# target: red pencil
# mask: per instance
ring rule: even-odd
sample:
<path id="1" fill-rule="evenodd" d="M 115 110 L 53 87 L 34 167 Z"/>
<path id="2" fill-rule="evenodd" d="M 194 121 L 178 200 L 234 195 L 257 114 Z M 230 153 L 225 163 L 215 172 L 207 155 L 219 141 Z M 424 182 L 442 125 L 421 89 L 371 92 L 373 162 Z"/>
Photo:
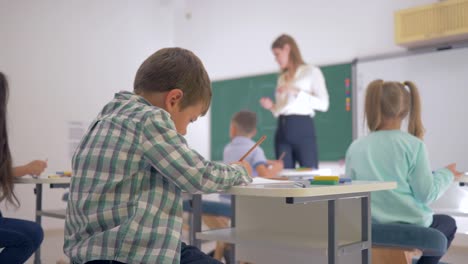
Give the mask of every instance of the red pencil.
<path id="1" fill-rule="evenodd" d="M 286 152 L 282 152 L 282 154 L 280 156 L 278 160 L 282 160 L 286 154 Z"/>

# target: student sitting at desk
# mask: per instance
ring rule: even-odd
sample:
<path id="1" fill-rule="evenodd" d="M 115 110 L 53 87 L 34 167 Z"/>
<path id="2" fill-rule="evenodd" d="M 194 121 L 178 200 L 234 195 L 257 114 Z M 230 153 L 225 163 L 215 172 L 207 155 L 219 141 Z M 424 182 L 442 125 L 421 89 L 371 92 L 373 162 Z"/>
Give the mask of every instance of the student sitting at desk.
<path id="1" fill-rule="evenodd" d="M 200 59 L 191 52 L 180 48 L 166 48 L 158 51 L 145 60 L 137 71 L 134 83 L 134 92 L 118 92 L 112 101 L 107 104 L 92 123 L 77 149 L 72 160 L 73 168 L 66 216 L 64 250 L 74 263 L 139 263 L 210 264 L 221 263 L 204 254 L 196 248 L 181 242 L 182 220 L 182 192 L 195 193 L 208 193 L 222 191 L 233 186 L 250 182 L 250 166 L 245 162 L 228 165 L 207 160 L 188 146 L 184 138 L 189 124 L 208 111 L 212 95 L 210 79 Z"/>
<path id="2" fill-rule="evenodd" d="M 3 217 L 0 211 L 0 249 L 4 249 L 0 253 L 0 263 L 18 264 L 26 262 L 28 259 L 36 250 L 40 245 L 43 239 L 43 231 L 40 225 L 34 222 L 24 220 L 8 218 Z M 8 87 L 6 77 L 0 71 L 0 202 L 5 201 L 15 206 L 19 206 L 19 202 L 13 191 L 13 178 L 28 175 L 40 175 L 47 166 L 47 162 L 38 160 L 29 163 L 25 165 L 13 168 L 11 155 L 8 143 L 6 120 L 6 113 L 8 94 Z"/>
<path id="3" fill-rule="evenodd" d="M 233 116 L 230 127 L 230 134 L 231 142 L 225 146 L 223 156 L 223 161 L 229 163 L 238 161 L 255 143 L 252 138 L 256 133 L 257 118 L 255 113 L 250 111 L 240 111 Z M 267 160 L 263 150 L 259 145 L 245 158 L 253 169 L 252 176 L 258 176 L 268 178 L 272 178 L 277 177 L 279 172 L 283 169 L 283 160 Z"/>
<path id="4" fill-rule="evenodd" d="M 447 237 L 449 247 L 457 229 L 455 220 L 451 217 L 446 215 L 434 215 L 429 204 L 440 197 L 448 188 L 456 176 L 457 178 L 462 174 L 456 170 L 455 164 L 451 164 L 432 173 L 425 145 L 423 141 L 424 130 L 421 119 L 421 107 L 418 89 L 412 82 L 385 82 L 377 79 L 368 85 L 365 101 L 365 111 L 368 127 L 371 132 L 368 136 L 359 139 L 352 143 L 347 152 L 346 159 L 346 175 L 354 180 L 375 181 L 397 181 L 397 189 L 373 193 L 371 201 L 373 221 L 380 223 L 404 223 L 437 229 Z M 419 259 L 418 264 L 429 263 L 437 263 L 441 257 L 423 256 Z M 408 133 L 400 130 L 402 121 L 409 113 Z"/>

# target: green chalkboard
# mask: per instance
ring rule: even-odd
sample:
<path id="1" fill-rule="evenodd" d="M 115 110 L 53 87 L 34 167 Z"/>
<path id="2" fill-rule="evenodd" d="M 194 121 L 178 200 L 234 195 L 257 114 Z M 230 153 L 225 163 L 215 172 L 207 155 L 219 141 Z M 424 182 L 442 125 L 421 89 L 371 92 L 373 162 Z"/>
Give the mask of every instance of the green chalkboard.
<path id="1" fill-rule="evenodd" d="M 253 140 L 259 139 L 261 135 L 267 135 L 267 139 L 261 145 L 269 159 L 274 159 L 274 136 L 276 128 L 276 120 L 270 112 L 262 108 L 259 103 L 260 98 L 266 96 L 273 98 L 277 80 L 278 74 L 274 73 L 213 82 L 213 96 L 211 112 L 211 160 L 222 160 L 224 146 L 230 141 L 229 134 L 230 120 L 235 112 L 242 110 L 249 110 L 257 113 L 257 134 Z M 324 161 L 336 161 L 344 158 L 346 151 L 352 140 L 352 134 L 351 87 L 352 83 L 351 79 L 352 73 L 351 64 L 340 64 L 329 66 L 320 67 L 325 78 L 330 99 L 330 106 L 327 112 L 316 112 L 315 121 L 318 142 L 319 160 Z"/>

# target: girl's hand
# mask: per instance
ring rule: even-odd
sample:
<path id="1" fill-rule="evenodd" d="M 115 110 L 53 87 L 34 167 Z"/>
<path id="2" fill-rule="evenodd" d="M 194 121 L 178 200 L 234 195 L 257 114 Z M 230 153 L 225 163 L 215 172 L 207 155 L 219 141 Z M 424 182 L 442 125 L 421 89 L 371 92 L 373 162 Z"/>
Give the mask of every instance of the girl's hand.
<path id="1" fill-rule="evenodd" d="M 273 108 L 274 104 L 272 100 L 268 97 L 262 97 L 260 100 L 260 105 L 267 110 L 271 110 Z"/>
<path id="2" fill-rule="evenodd" d="M 453 163 L 446 166 L 446 168 L 450 170 L 453 174 L 456 177 L 460 177 L 463 173 L 456 170 L 456 163 Z"/>
<path id="3" fill-rule="evenodd" d="M 24 165 L 26 173 L 31 175 L 36 176 L 40 175 L 47 167 L 47 161 L 39 160 L 35 160 L 31 162 L 25 165 Z"/>

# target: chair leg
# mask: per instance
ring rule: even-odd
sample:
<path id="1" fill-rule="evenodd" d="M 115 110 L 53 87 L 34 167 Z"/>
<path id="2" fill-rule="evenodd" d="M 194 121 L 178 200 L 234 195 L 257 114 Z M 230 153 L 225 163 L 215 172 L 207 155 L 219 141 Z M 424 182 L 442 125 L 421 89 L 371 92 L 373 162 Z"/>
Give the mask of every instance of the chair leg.
<path id="1" fill-rule="evenodd" d="M 204 214 L 203 216 L 202 214 L 203 221 L 208 228 L 211 229 L 217 229 L 226 228 L 230 225 L 229 224 L 230 219 L 226 217 L 210 215 Z M 224 252 L 227 244 L 223 242 L 219 241 L 217 241 L 215 250 L 213 258 L 221 261 L 224 255 Z"/>
<path id="2" fill-rule="evenodd" d="M 404 253 L 408 263 L 412 263 L 412 259 L 415 257 L 421 257 L 422 255 L 422 251 L 418 249 L 413 249 L 411 250 L 405 250 Z"/>
<path id="3" fill-rule="evenodd" d="M 406 250 L 402 249 L 392 248 L 376 247 L 372 247 L 372 263 L 375 264 L 411 264 L 411 259 L 408 260 L 406 253 L 405 254 Z"/>
<path id="4" fill-rule="evenodd" d="M 216 243 L 216 247 L 215 249 L 213 258 L 217 260 L 222 260 L 222 258 L 223 258 L 226 245 L 224 242 L 217 241 Z"/>

